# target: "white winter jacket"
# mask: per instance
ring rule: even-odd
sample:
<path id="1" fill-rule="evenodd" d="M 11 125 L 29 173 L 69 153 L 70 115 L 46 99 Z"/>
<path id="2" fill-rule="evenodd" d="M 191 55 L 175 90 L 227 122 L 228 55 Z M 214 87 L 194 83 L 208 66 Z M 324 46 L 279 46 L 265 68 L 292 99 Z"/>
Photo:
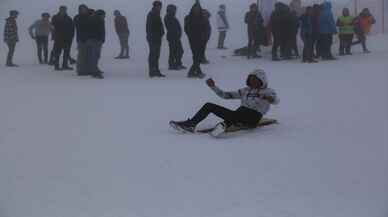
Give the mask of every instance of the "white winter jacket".
<path id="1" fill-rule="evenodd" d="M 263 116 L 269 112 L 271 104 L 277 105 L 280 101 L 276 93 L 273 89 L 269 88 L 268 89 L 268 85 L 265 73 L 261 70 L 257 70 L 249 75 L 254 75 L 258 78 L 263 82 L 263 89 L 253 89 L 249 87 L 243 88 L 236 91 L 226 92 L 222 90 L 216 86 L 211 89 L 219 96 L 224 99 L 241 99 L 241 106 L 254 110 L 262 114 Z M 272 97 L 275 101 L 272 103 L 262 97 Z"/>
<path id="2" fill-rule="evenodd" d="M 226 11 L 221 9 L 222 10 L 219 10 L 216 17 L 217 19 L 217 27 L 219 31 L 227 31 L 229 29 L 229 25 L 228 20 L 226 16 Z"/>

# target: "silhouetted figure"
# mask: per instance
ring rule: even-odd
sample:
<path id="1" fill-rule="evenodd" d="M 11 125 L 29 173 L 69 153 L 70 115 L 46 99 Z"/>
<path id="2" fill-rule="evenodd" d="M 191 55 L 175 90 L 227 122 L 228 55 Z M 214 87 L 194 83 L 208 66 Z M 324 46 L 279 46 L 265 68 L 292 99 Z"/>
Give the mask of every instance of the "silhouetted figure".
<path id="1" fill-rule="evenodd" d="M 193 57 L 193 63 L 189 71 L 188 76 L 190 78 L 204 78 L 206 75 L 202 71 L 201 67 L 200 67 L 203 56 L 205 51 L 206 45 L 208 38 L 208 21 L 205 17 L 201 6 L 198 2 L 193 5 L 190 14 L 185 17 L 185 24 L 184 29 L 189 41 Z"/>
<path id="2" fill-rule="evenodd" d="M 120 13 L 120 11 L 116 10 L 114 12 L 115 19 L 114 20 L 115 25 L 115 29 L 119 39 L 121 48 L 119 56 L 116 57 L 116 59 L 129 59 L 129 37 L 130 33 L 128 25 L 127 18 Z"/>
<path id="3" fill-rule="evenodd" d="M 165 77 L 165 75 L 161 74 L 159 66 L 159 61 L 161 49 L 162 39 L 165 33 L 160 13 L 162 8 L 162 1 L 153 1 L 153 7 L 149 13 L 147 17 L 146 29 L 147 37 L 147 41 L 149 45 L 149 59 L 148 57 L 149 65 L 149 75 L 151 78 L 156 77 Z"/>
<path id="4" fill-rule="evenodd" d="M 54 28 L 54 51 L 55 61 L 54 65 L 56 70 L 73 70 L 73 68 L 69 67 L 69 60 L 71 47 L 74 36 L 75 31 L 74 30 L 74 25 L 73 21 L 67 14 L 67 7 L 61 6 L 59 10 L 59 13 L 52 17 L 52 24 Z M 63 51 L 63 58 L 62 67 L 60 67 L 60 57 Z"/>
<path id="5" fill-rule="evenodd" d="M 174 5 L 168 5 L 167 8 L 167 12 L 165 17 L 164 18 L 164 22 L 166 27 L 167 33 L 167 40 L 169 44 L 169 69 L 172 70 L 179 70 L 186 69 L 186 68 L 182 63 L 182 59 L 184 51 L 183 48 L 181 41 L 182 33 L 182 29 L 181 25 L 179 21 L 176 17 L 177 7 Z"/>
<path id="6" fill-rule="evenodd" d="M 7 55 L 6 66 L 9 67 L 16 67 L 19 65 L 14 64 L 13 61 L 14 54 L 17 42 L 19 41 L 18 30 L 18 28 L 16 20 L 18 16 L 19 12 L 15 10 L 13 10 L 9 12 L 9 16 L 6 20 L 6 22 L 4 30 L 4 41 L 7 45 L 9 50 Z"/>

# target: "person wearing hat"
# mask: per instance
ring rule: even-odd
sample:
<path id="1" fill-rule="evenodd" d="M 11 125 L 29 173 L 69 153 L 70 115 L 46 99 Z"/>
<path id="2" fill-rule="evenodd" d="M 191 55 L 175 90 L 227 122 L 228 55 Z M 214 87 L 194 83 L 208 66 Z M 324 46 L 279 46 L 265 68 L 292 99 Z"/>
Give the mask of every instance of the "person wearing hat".
<path id="1" fill-rule="evenodd" d="M 16 46 L 16 45 L 19 40 L 18 33 L 18 28 L 16 20 L 18 16 L 19 12 L 15 10 L 11 10 L 9 14 L 10 15 L 6 20 L 6 22 L 4 30 L 4 41 L 7 45 L 9 49 L 6 62 L 6 66 L 11 67 L 17 67 L 17 65 L 13 63 L 13 59 Z"/>
<path id="2" fill-rule="evenodd" d="M 31 38 L 35 40 L 37 44 L 37 51 L 38 59 L 40 64 L 47 64 L 48 62 L 48 48 L 49 36 L 53 28 L 50 21 L 50 14 L 48 13 L 43 13 L 40 20 L 38 20 L 32 24 L 29 28 L 29 33 L 31 37 Z M 42 52 L 44 56 L 44 60 L 42 57 Z"/>
<path id="3" fill-rule="evenodd" d="M 130 33 L 128 25 L 127 18 L 121 14 L 119 10 L 115 10 L 114 13 L 115 18 L 114 20 L 116 33 L 117 33 L 120 43 L 121 50 L 119 56 L 118 56 L 114 59 L 129 59 L 129 37 Z"/>
<path id="4" fill-rule="evenodd" d="M 60 70 L 73 70 L 69 65 L 69 60 L 72 42 L 75 34 L 75 30 L 73 20 L 68 16 L 67 11 L 67 7 L 61 6 L 59 10 L 58 14 L 54 15 L 52 19 L 52 23 L 54 30 L 54 58 L 54 62 L 55 70 L 59 71 Z M 59 66 L 60 58 L 63 50 L 63 60 L 62 67 Z"/>
<path id="5" fill-rule="evenodd" d="M 147 41 L 149 45 L 149 55 L 148 59 L 149 67 L 149 75 L 151 78 L 156 77 L 165 77 L 165 75 L 161 74 L 159 66 L 159 61 L 161 49 L 162 39 L 165 34 L 161 16 L 162 2 L 160 1 L 153 1 L 153 7 L 147 16 L 146 29 Z"/>
<path id="6" fill-rule="evenodd" d="M 167 6 L 167 12 L 164 18 L 164 22 L 166 27 L 167 33 L 167 40 L 169 44 L 169 69 L 172 70 L 179 70 L 186 69 L 186 68 L 182 63 L 182 59 L 184 51 L 183 48 L 181 41 L 182 33 L 182 28 L 180 23 L 176 16 L 177 7 L 176 6 L 171 4 Z"/>
<path id="7" fill-rule="evenodd" d="M 219 10 L 217 14 L 217 25 L 219 33 L 218 41 L 218 45 L 217 48 L 220 49 L 228 49 L 224 46 L 228 28 L 229 30 L 229 23 L 226 14 L 226 6 L 225 4 L 221 4 L 219 7 Z"/>
<path id="8" fill-rule="evenodd" d="M 230 126 L 235 125 L 242 125 L 249 128 L 256 128 L 258 124 L 263 117 L 270 109 L 271 105 L 278 104 L 279 100 L 275 91 L 268 87 L 268 82 L 264 70 L 259 69 L 249 73 L 246 82 L 247 87 L 234 91 L 229 92 L 221 90 L 212 79 L 207 79 L 207 85 L 220 97 L 224 99 L 237 99 L 241 100 L 241 106 L 236 110 L 231 110 L 221 106 L 211 103 L 206 103 L 192 118 L 185 121 L 176 122 L 171 120 L 170 125 L 179 131 L 194 133 L 197 125 L 205 119 L 209 114 L 213 114 L 224 120 L 224 123 L 217 125 L 215 132 L 222 132 Z"/>

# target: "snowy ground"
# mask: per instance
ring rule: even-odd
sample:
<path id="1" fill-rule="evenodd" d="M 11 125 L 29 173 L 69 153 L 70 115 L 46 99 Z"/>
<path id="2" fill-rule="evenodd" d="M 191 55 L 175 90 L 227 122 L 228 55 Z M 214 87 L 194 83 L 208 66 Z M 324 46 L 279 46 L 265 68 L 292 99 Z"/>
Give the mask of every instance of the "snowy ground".
<path id="1" fill-rule="evenodd" d="M 224 89 L 237 89 L 243 85 L 248 72 L 258 67 L 264 68 L 268 73 L 271 85 L 279 94 L 282 103 L 273 109 L 269 116 L 277 118 L 281 124 L 250 132 L 240 133 L 223 139 L 215 140 L 206 135 L 181 135 L 168 128 L 168 120 L 189 118 L 203 103 L 210 101 L 235 108 L 239 102 L 219 100 L 206 86 L 202 80 L 186 79 L 186 72 L 167 72 L 166 48 L 161 60 L 162 70 L 168 77 L 160 80 L 152 80 L 146 77 L 145 44 L 137 43 L 134 49 L 136 53 L 130 61 L 113 61 L 114 50 L 106 46 L 101 66 L 106 73 L 105 81 L 76 77 L 73 72 L 55 72 L 50 68 L 37 65 L 32 57 L 32 42 L 24 41 L 15 59 L 22 67 L 11 69 L 0 66 L 0 217 L 367 217 L 388 217 L 388 36 L 378 36 L 370 40 L 372 54 L 363 55 L 357 47 L 352 57 L 344 57 L 339 61 L 308 65 L 297 61 L 272 63 L 267 56 L 261 60 L 249 60 L 230 56 L 231 50 L 221 52 L 214 49 L 214 42 L 208 51 L 212 63 L 203 70 Z M 212 117 L 201 126 L 210 126 L 218 121 Z M 190 64 L 190 52 L 186 48 L 185 63 Z M 235 48 L 243 44 L 236 40 L 229 45 Z M 2 60 L 5 53 L 2 48 L 0 55 Z"/>

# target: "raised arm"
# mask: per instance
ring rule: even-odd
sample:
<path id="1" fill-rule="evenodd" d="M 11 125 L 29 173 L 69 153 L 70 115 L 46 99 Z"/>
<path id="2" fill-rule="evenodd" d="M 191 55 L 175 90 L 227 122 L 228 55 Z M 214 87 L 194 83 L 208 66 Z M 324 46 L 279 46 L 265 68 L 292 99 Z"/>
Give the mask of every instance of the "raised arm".
<path id="1" fill-rule="evenodd" d="M 228 92 L 222 90 L 216 86 L 214 81 L 212 79 L 208 79 L 206 82 L 209 87 L 220 97 L 224 99 L 241 99 L 242 97 L 240 91 L 236 91 Z"/>

